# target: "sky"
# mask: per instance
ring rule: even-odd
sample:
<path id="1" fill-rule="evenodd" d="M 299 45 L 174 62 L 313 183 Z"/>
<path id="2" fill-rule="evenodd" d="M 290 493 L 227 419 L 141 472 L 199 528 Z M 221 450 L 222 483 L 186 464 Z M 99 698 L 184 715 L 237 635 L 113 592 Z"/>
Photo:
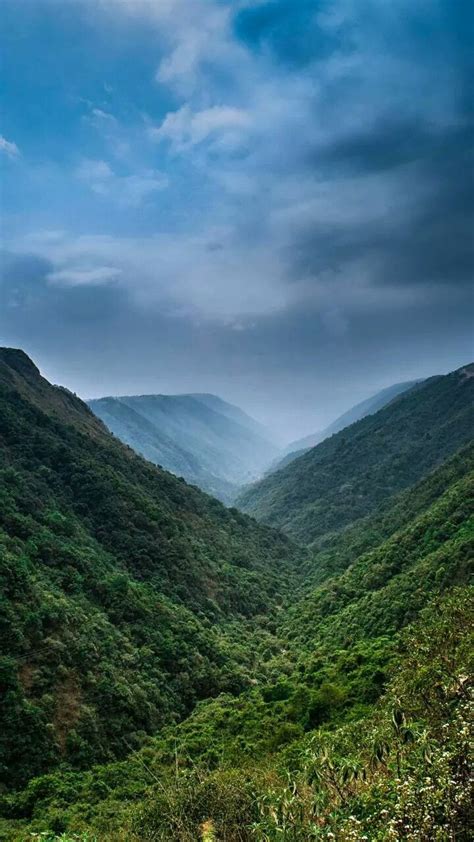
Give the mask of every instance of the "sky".
<path id="1" fill-rule="evenodd" d="M 473 232 L 472 7 L 468 0 L 2 0 L 0 14 L 2 32 L 0 152 L 1 183 L 0 344 L 24 348 L 51 381 L 68 386 L 84 398 L 115 394 L 211 391 L 236 403 L 270 426 L 283 441 L 320 429 L 348 407 L 392 383 L 449 371 L 473 359 Z"/>

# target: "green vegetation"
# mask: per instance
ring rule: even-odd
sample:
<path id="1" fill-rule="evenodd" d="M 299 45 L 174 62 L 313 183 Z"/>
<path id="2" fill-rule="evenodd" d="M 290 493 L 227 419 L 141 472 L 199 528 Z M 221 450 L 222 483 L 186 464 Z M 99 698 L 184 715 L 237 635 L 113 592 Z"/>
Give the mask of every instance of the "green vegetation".
<path id="1" fill-rule="evenodd" d="M 9 786 L 20 784 L 64 759 L 79 767 L 123 755 L 168 721 L 179 719 L 190 711 L 197 700 L 224 691 L 237 692 L 247 685 L 254 656 L 240 639 L 250 640 L 264 612 L 264 625 L 289 588 L 297 558 L 302 556 L 283 538 L 145 462 L 112 438 L 79 399 L 46 383 L 26 356 L 3 353 L 0 363 L 0 678 L 3 694 L 0 734 L 0 780 Z"/>
<path id="2" fill-rule="evenodd" d="M 281 470 L 270 475 L 244 492 L 237 501 L 240 508 L 268 524 L 281 528 L 293 538 L 303 543 L 314 543 L 375 511 L 386 499 L 412 486 L 471 439 L 474 426 L 474 364 L 446 376 L 434 378 L 407 392 L 375 414 L 366 417 L 316 446 Z"/>
<path id="3" fill-rule="evenodd" d="M 415 470 L 420 481 L 406 482 L 343 530 L 331 530 L 307 553 L 288 540 L 148 464 L 115 441 L 76 397 L 47 384 L 27 358 L 4 351 L 0 359 L 0 608 L 1 762 L 0 839 L 6 842 L 172 842 L 305 842 L 312 839 L 468 842 L 471 821 L 468 779 L 474 597 L 470 584 L 473 547 L 474 445 L 454 449 L 446 439 L 443 460 L 431 457 L 432 469 Z M 464 442 L 464 399 L 446 421 L 450 436 Z M 443 437 L 434 422 L 433 440 L 442 451 Z"/>
<path id="4" fill-rule="evenodd" d="M 104 842 L 115 840 L 179 840 L 183 842 L 205 839 L 205 832 L 228 842 L 270 842 L 315 839 L 368 840 L 468 840 L 472 818 L 469 791 L 470 681 L 474 611 L 474 593 L 458 588 L 432 604 L 418 623 L 401 634 L 389 672 L 389 680 L 382 698 L 363 715 L 331 727 L 327 725 L 296 735 L 261 754 L 248 755 L 242 749 L 239 763 L 226 755 L 232 732 L 237 743 L 236 726 L 225 727 L 229 711 L 237 702 L 224 699 L 206 704 L 185 722 L 123 762 L 80 773 L 56 773 L 32 782 L 24 792 L 2 798 L 4 839 L 21 842 L 45 826 L 61 834 L 67 826 L 79 833 L 87 831 Z M 254 716 L 252 695 L 241 698 L 239 728 L 245 732 Z M 192 756 L 199 740 L 221 752 L 221 760 L 213 765 L 208 757 Z"/>

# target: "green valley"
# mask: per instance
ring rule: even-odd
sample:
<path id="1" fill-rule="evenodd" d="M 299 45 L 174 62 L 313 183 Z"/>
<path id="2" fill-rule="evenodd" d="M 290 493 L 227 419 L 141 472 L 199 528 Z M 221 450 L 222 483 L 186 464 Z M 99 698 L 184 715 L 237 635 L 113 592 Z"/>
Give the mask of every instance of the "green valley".
<path id="1" fill-rule="evenodd" d="M 304 475 L 325 488 L 318 505 L 305 508 L 304 523 L 315 517 L 308 548 L 220 503 L 142 459 L 111 436 L 80 400 L 66 390 L 50 386 L 23 352 L 2 349 L 0 356 L 1 549 L 1 681 L 2 693 L 0 839 L 10 842 L 32 840 L 227 842 L 302 842 L 306 840 L 468 840 L 471 817 L 467 778 L 473 608 L 471 587 L 474 532 L 474 453 L 469 433 L 471 382 L 467 369 L 433 380 L 308 452 Z M 344 469 L 353 488 L 341 505 L 336 494 Z M 355 488 L 365 490 L 360 505 L 355 504 Z M 300 497 L 311 487 L 301 484 Z"/>

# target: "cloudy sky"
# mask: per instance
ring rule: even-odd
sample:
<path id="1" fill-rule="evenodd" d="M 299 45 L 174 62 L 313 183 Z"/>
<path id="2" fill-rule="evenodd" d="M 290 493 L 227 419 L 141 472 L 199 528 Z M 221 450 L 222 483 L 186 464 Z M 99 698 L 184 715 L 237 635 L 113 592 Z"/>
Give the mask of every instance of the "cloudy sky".
<path id="1" fill-rule="evenodd" d="M 472 359 L 472 175 L 472 123 L 469 118 L 472 32 L 470 0 L 2 0 L 3 79 L 0 136 L 2 239 L 0 295 L 0 343 L 27 349 L 49 378 L 89 397 L 113 393 L 212 391 L 243 406 L 288 438 L 317 429 L 350 405 L 393 382 L 450 370 Z"/>

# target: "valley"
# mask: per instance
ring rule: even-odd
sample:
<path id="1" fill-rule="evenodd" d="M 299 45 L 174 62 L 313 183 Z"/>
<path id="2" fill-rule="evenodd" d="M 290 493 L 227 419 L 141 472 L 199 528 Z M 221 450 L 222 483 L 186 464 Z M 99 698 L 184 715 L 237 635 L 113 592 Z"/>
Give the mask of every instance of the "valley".
<path id="1" fill-rule="evenodd" d="M 144 459 L 108 431 L 88 406 L 67 390 L 50 385 L 23 351 L 0 349 L 0 521 L 1 633 L 0 839 L 21 842 L 42 833 L 45 840 L 227 840 L 231 842 L 321 839 L 468 839 L 469 803 L 466 780 L 472 596 L 474 458 L 472 366 L 425 382 L 310 449 L 308 453 L 246 490 L 238 503 L 263 523 L 218 501 Z M 427 775 L 433 782 L 428 796 L 419 796 Z M 393 824 L 393 836 L 386 836 L 386 812 Z M 401 836 L 402 823 L 413 835 Z"/>

